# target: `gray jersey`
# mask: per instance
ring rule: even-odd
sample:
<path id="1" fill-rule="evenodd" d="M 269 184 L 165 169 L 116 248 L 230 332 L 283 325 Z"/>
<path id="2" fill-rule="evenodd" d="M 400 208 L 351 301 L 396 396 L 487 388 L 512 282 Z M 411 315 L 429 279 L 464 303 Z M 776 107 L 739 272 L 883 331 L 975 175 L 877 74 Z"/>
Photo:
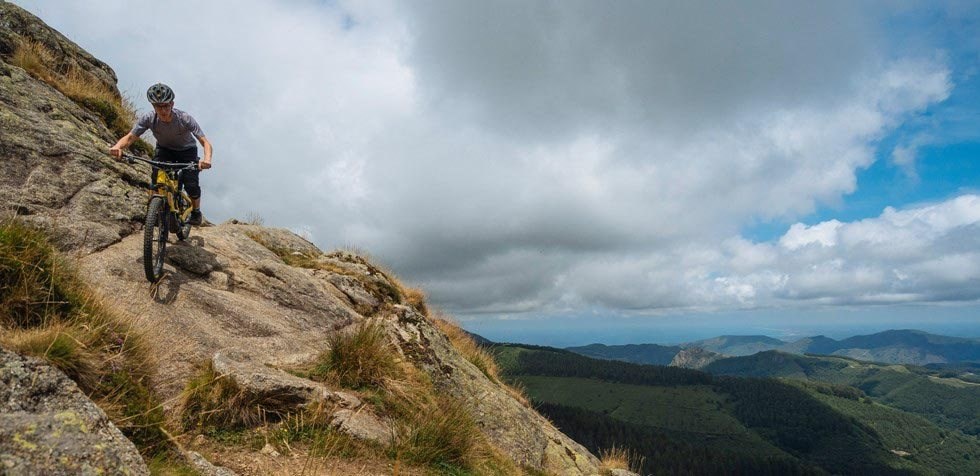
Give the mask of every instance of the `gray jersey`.
<path id="1" fill-rule="evenodd" d="M 196 138 L 204 137 L 204 133 L 194 118 L 189 114 L 175 108 L 172 112 L 172 120 L 168 123 L 159 118 L 155 112 L 142 115 L 130 132 L 139 138 L 147 130 L 151 130 L 156 140 L 158 146 L 176 150 L 184 150 L 196 147 L 197 143 Z"/>

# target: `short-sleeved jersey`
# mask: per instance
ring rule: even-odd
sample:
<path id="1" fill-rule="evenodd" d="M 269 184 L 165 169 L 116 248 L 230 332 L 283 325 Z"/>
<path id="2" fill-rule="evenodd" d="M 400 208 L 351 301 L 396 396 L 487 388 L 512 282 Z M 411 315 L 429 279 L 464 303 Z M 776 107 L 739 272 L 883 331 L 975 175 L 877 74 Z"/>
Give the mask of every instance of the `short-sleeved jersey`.
<path id="1" fill-rule="evenodd" d="M 151 130 L 156 140 L 158 146 L 176 150 L 184 150 L 196 147 L 197 143 L 195 139 L 205 136 L 197 122 L 189 113 L 173 108 L 171 122 L 165 122 L 159 118 L 157 114 L 153 112 L 142 115 L 138 120 L 130 132 L 139 138 L 147 130 Z"/>

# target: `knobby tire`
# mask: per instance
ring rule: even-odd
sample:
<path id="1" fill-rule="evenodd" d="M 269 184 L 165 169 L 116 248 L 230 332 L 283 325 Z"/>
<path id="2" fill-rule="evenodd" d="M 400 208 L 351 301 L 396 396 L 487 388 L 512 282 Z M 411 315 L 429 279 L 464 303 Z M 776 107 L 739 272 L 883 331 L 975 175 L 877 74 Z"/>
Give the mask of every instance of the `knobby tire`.
<path id="1" fill-rule="evenodd" d="M 185 211 L 190 205 L 184 198 L 182 194 L 178 194 L 176 201 L 178 210 L 173 213 L 172 218 L 177 225 L 176 237 L 181 241 L 185 240 L 190 236 L 190 232 L 192 227 L 190 223 L 183 222 L 178 218 L 183 215 Z"/>
<path id="2" fill-rule="evenodd" d="M 168 231 L 167 207 L 163 197 L 155 196 L 150 201 L 147 208 L 144 231 L 143 258 L 145 274 L 148 281 L 155 283 L 162 278 Z"/>

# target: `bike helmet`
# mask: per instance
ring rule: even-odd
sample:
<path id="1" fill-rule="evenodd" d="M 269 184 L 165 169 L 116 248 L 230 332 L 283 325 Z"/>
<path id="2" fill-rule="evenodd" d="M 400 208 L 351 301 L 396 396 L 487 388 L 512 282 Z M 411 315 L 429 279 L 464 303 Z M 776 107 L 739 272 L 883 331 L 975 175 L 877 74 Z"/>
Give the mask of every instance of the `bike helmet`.
<path id="1" fill-rule="evenodd" d="M 147 98 L 150 102 L 155 104 L 166 103 L 174 100 L 175 95 L 172 89 L 168 86 L 161 83 L 157 83 L 150 87 L 147 92 Z"/>

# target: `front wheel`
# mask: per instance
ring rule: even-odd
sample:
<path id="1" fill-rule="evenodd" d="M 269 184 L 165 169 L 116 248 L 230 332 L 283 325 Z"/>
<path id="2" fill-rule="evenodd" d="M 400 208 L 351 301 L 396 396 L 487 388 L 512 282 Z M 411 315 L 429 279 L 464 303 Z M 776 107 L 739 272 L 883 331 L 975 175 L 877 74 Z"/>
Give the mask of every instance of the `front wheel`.
<path id="1" fill-rule="evenodd" d="M 186 240 L 190 235 L 192 225 L 186 221 L 180 220 L 184 215 L 186 210 L 191 206 L 188 200 L 184 198 L 183 193 L 177 196 L 175 201 L 178 209 L 172 214 L 171 219 L 173 219 L 176 224 L 176 235 L 179 241 Z"/>
<path id="2" fill-rule="evenodd" d="M 162 197 L 156 196 L 151 199 L 147 208 L 145 221 L 143 251 L 143 258 L 145 274 L 148 281 L 155 283 L 162 279 L 168 232 L 168 220 L 165 201 Z"/>

